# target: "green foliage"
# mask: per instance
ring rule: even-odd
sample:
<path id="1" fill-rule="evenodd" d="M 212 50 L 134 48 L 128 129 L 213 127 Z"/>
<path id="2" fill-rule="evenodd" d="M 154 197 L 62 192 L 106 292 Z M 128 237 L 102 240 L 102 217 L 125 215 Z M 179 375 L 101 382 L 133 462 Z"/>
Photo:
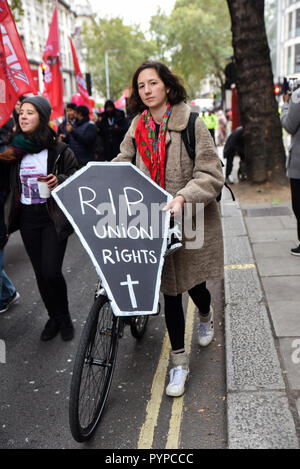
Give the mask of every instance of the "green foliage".
<path id="1" fill-rule="evenodd" d="M 278 9 L 278 1 L 276 0 L 265 0 L 265 18 L 266 24 L 267 26 L 273 24 L 271 23 L 277 19 Z"/>
<path id="2" fill-rule="evenodd" d="M 276 48 L 278 31 L 277 30 L 278 26 L 277 21 L 278 8 L 278 4 L 277 0 L 266 0 L 265 3 L 265 22 L 267 35 L 270 48 L 274 50 Z"/>
<path id="3" fill-rule="evenodd" d="M 150 22 L 150 30 L 155 48 L 156 52 L 156 58 L 166 63 L 170 60 L 170 54 L 168 53 L 169 49 L 169 36 L 170 32 L 169 23 L 169 18 L 159 7 L 156 14 L 157 15 L 152 16 Z"/>
<path id="4" fill-rule="evenodd" d="M 91 24 L 85 24 L 83 32 L 83 45 L 85 49 L 85 57 L 89 70 L 93 76 L 93 84 L 102 95 L 106 97 L 105 58 L 105 51 L 117 49 L 117 52 L 108 53 L 109 63 L 109 71 L 110 91 L 111 99 L 117 99 L 125 88 L 130 87 L 131 83 L 132 74 L 137 67 L 143 61 L 153 56 L 153 42 L 147 41 L 141 30 L 136 26 L 130 26 L 124 25 L 121 18 L 116 17 L 111 19 L 97 19 Z"/>
<path id="5" fill-rule="evenodd" d="M 192 96 L 198 91 L 201 79 L 210 76 L 216 77 L 220 86 L 224 80 L 223 70 L 226 64 L 226 58 L 232 55 L 230 23 L 230 18 L 226 1 L 222 0 L 177 0 L 174 8 L 169 19 L 159 13 L 151 23 L 151 28 L 162 59 L 168 56 L 173 68 L 185 81 Z"/>
<path id="6" fill-rule="evenodd" d="M 141 62 L 147 59 L 158 59 L 170 65 L 173 71 L 183 78 L 190 96 L 195 97 L 200 87 L 200 81 L 208 76 L 215 79 L 219 87 L 224 81 L 223 71 L 227 62 L 226 58 L 232 55 L 230 21 L 226 0 L 177 0 L 170 16 L 168 16 L 159 8 L 156 15 L 152 16 L 150 24 L 150 31 L 151 39 L 147 39 L 138 26 L 125 26 L 121 18 L 103 19 L 96 18 L 93 23 L 85 26 L 83 34 L 83 44 L 86 51 L 85 57 L 89 70 L 93 75 L 93 84 L 101 94 L 106 95 L 105 65 L 104 60 L 106 50 L 118 49 L 118 52 L 109 54 L 109 71 L 111 98 L 118 98 L 122 91 L 130 85 L 132 73 Z"/>

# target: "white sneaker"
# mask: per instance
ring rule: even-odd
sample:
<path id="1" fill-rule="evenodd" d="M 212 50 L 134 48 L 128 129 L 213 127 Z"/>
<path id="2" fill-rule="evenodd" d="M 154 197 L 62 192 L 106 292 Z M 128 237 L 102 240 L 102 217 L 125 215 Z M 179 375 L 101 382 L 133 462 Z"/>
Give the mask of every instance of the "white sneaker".
<path id="1" fill-rule="evenodd" d="M 198 329 L 198 342 L 200 346 L 204 347 L 208 346 L 211 342 L 214 336 L 214 323 L 213 318 L 214 320 L 214 315 L 212 307 L 210 309 L 211 314 L 211 318 L 209 321 L 205 322 L 201 321 L 201 317 L 200 316 L 200 321 Z"/>
<path id="2" fill-rule="evenodd" d="M 170 381 L 166 389 L 166 394 L 169 396 L 177 397 L 182 395 L 184 393 L 185 389 L 185 384 L 188 378 L 189 370 L 183 369 L 182 365 L 176 367 L 171 369 L 170 372 Z"/>

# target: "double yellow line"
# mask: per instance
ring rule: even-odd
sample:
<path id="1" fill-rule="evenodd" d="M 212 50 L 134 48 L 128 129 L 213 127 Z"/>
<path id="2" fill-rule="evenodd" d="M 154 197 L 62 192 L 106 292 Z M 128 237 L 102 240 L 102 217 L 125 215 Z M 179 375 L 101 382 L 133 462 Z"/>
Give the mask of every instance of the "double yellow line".
<path id="1" fill-rule="evenodd" d="M 166 331 L 164 338 L 158 365 L 153 379 L 151 391 L 151 396 L 146 409 L 146 417 L 139 436 L 137 449 L 151 449 L 153 444 L 155 430 L 164 393 L 165 381 L 169 364 L 170 346 L 168 335 Z M 173 398 L 172 410 L 169 425 L 168 437 L 166 445 L 166 449 L 178 449 L 182 416 L 183 404 L 184 396 Z M 194 304 L 190 298 L 189 299 L 186 316 L 185 339 L 185 348 L 188 355 L 190 354 L 192 338 L 195 308 Z M 225 270 L 243 270 L 255 268 L 255 264 L 235 264 L 224 266 Z"/>
<path id="2" fill-rule="evenodd" d="M 170 349 L 170 344 L 167 331 L 164 338 L 158 365 L 153 379 L 151 391 L 151 396 L 146 409 L 146 416 L 145 421 L 141 429 L 138 441 L 137 449 L 151 449 L 153 444 L 154 435 L 157 424 L 160 409 L 165 386 L 165 380 L 167 373 L 169 363 Z M 173 398 L 173 402 L 169 426 L 168 438 L 166 445 L 166 449 L 178 449 L 182 416 L 183 404 L 184 396 Z M 185 337 L 185 347 L 187 355 L 189 356 L 191 348 L 195 308 L 194 304 L 190 298 L 189 299 L 186 316 Z"/>

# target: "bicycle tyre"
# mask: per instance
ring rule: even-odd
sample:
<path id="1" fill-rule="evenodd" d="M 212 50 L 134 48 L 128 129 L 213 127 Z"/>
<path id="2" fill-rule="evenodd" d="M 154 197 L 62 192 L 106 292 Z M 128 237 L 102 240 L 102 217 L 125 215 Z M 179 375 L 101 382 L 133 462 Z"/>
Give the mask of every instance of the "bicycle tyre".
<path id="1" fill-rule="evenodd" d="M 81 442 L 88 440 L 94 433 L 102 415 L 107 399 L 111 384 L 116 361 L 118 342 L 119 336 L 118 332 L 119 326 L 119 318 L 114 316 L 107 297 L 100 295 L 95 301 L 88 316 L 79 344 L 75 360 L 70 390 L 69 415 L 69 422 L 72 435 L 76 441 Z"/>
<path id="2" fill-rule="evenodd" d="M 147 315 L 143 315 L 139 316 L 135 316 L 134 321 L 130 326 L 131 333 L 134 338 L 138 339 L 142 338 L 146 331 L 147 326 L 149 318 L 149 316 Z"/>

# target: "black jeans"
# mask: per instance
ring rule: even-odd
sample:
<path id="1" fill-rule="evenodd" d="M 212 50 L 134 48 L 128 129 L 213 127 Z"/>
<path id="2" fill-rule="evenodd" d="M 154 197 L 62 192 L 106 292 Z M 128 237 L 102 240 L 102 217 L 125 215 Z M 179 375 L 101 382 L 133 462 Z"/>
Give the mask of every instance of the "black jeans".
<path id="1" fill-rule="evenodd" d="M 184 348 L 185 321 L 182 303 L 182 294 L 178 294 L 177 296 L 164 295 L 165 305 L 165 316 L 166 324 L 172 348 L 172 350 L 179 350 Z M 211 297 L 209 290 L 206 287 L 206 282 L 197 285 L 190 290 L 188 292 L 190 296 L 202 315 L 207 315 L 210 309 Z"/>
<path id="2" fill-rule="evenodd" d="M 291 192 L 292 204 L 293 211 L 297 220 L 297 229 L 298 239 L 300 243 L 300 179 L 290 179 L 291 188 Z"/>
<path id="3" fill-rule="evenodd" d="M 53 222 L 48 212 L 46 204 L 37 204 L 35 205 L 22 205 L 20 219 L 20 230 L 24 245 L 33 267 L 35 274 L 40 294 L 50 317 L 58 318 L 69 314 L 67 291 L 66 283 L 62 273 L 62 265 L 67 243 L 67 239 L 62 242 L 58 241 L 57 233 Z"/>

